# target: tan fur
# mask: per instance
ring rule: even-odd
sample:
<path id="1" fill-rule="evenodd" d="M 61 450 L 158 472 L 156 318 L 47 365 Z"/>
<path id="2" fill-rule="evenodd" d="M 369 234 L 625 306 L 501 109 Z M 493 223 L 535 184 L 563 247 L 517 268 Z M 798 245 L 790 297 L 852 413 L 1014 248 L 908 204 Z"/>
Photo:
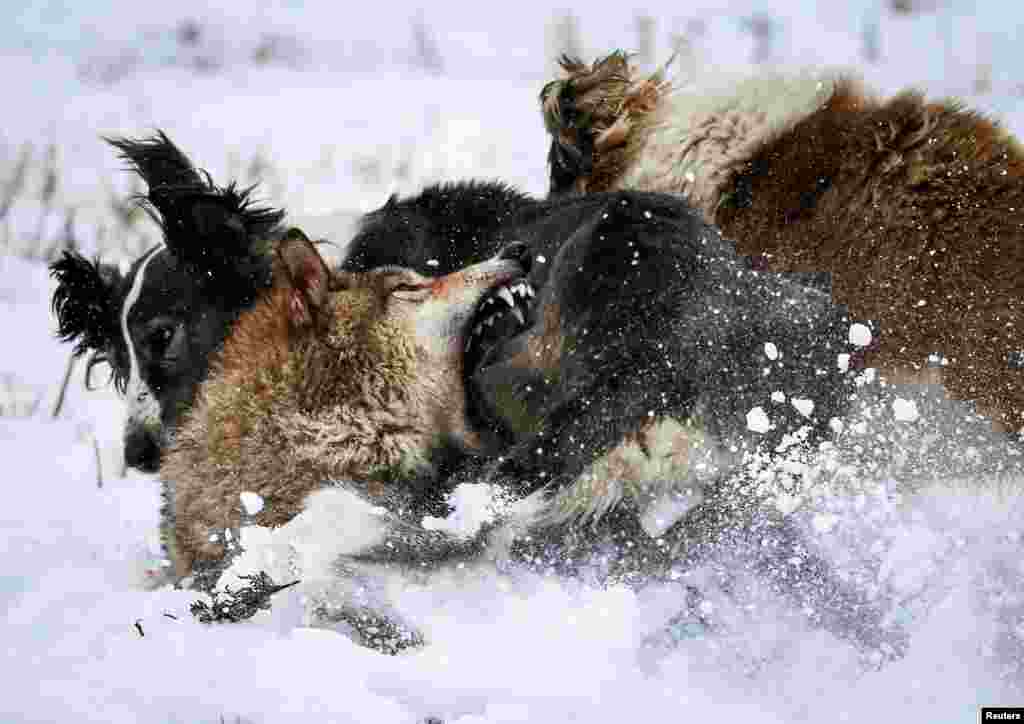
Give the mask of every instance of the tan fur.
<path id="1" fill-rule="evenodd" d="M 357 484 L 371 499 L 402 495 L 401 478 L 431 473 L 428 454 L 444 439 L 472 449 L 478 442 L 467 426 L 461 364 L 462 326 L 486 290 L 511 276 L 508 262 L 487 262 L 432 281 L 407 272 L 420 289 L 410 292 L 398 289 L 394 271 L 380 270 L 359 274 L 336 274 L 318 281 L 315 250 L 289 272 L 279 250 L 271 291 L 238 320 L 161 469 L 173 497 L 174 529 L 163 532 L 178 577 L 187 575 L 197 560 L 222 557 L 224 532 L 237 529 L 243 516 L 239 495 L 247 491 L 261 495 L 265 505 L 252 521 L 267 528 L 281 526 L 301 511 L 307 495 L 335 480 Z"/>
<path id="2" fill-rule="evenodd" d="M 548 505 L 527 519 L 530 525 L 544 528 L 570 525 L 595 524 L 606 514 L 627 499 L 643 520 L 668 498 L 682 501 L 681 509 L 690 507 L 702 501 L 704 487 L 719 470 L 718 452 L 714 443 L 708 439 L 700 425 L 694 421 L 681 422 L 668 416 L 654 419 L 589 465 L 573 483 L 560 491 Z M 675 515 L 681 515 L 682 510 L 676 510 Z"/>
<path id="3" fill-rule="evenodd" d="M 596 138 L 615 138 L 616 145 L 594 143 L 592 173 L 576 185 L 589 191 L 629 188 L 681 193 L 736 242 L 741 253 L 763 257 L 771 271 L 828 271 L 832 274 L 833 296 L 856 316 L 880 322 L 881 337 L 867 361 L 896 376 L 923 369 L 930 353 L 946 357 L 941 381 L 954 396 L 975 402 L 998 426 L 1015 431 L 1024 427 L 1024 369 L 1012 369 L 1007 356 L 1024 349 L 1024 151 L 1017 141 L 991 121 L 950 101 L 930 102 L 910 91 L 887 100 L 874 99 L 850 79 L 764 77 L 706 94 L 669 87 L 658 73 L 646 80 L 618 53 L 590 65 L 565 64 L 565 77 L 546 86 L 542 94 L 545 120 L 555 139 L 589 132 Z M 576 118 L 589 119 L 563 129 L 559 101 L 567 86 L 581 84 L 587 92 L 575 95 Z M 628 90 L 647 80 L 644 104 L 630 104 Z M 625 118 L 630 132 L 608 134 Z"/>

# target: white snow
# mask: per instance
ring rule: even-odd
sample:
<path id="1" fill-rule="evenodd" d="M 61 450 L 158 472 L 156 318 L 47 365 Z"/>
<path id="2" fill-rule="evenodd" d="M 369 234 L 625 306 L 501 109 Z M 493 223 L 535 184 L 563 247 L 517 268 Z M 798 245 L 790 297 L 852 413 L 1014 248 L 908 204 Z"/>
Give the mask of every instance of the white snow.
<path id="1" fill-rule="evenodd" d="M 749 410 L 746 416 L 747 428 L 752 431 L 760 433 L 765 433 L 772 429 L 773 426 L 767 414 L 763 408 L 759 406 Z"/>
<path id="2" fill-rule="evenodd" d="M 764 345 L 764 352 L 768 359 L 773 361 L 778 359 L 779 355 L 779 351 L 777 347 L 774 343 L 770 342 L 766 342 Z"/>
<path id="3" fill-rule="evenodd" d="M 850 343 L 860 347 L 868 346 L 872 340 L 872 334 L 870 329 L 867 325 L 860 323 L 853 323 L 850 327 L 848 336 Z"/>
<path id="4" fill-rule="evenodd" d="M 897 398 L 892 401 L 893 414 L 896 420 L 907 422 L 915 422 L 919 417 L 919 413 L 915 401 L 901 398 Z"/>
<path id="5" fill-rule="evenodd" d="M 470 537 L 477 533 L 481 527 L 494 519 L 497 507 L 501 506 L 499 491 L 495 486 L 475 484 L 460 484 L 449 494 L 448 501 L 454 511 L 447 518 L 425 517 L 421 524 L 428 530 L 443 530 L 464 537 Z"/>
<path id="6" fill-rule="evenodd" d="M 600 590 L 539 576 L 508 577 L 484 570 L 399 590 L 396 605 L 424 630 L 430 643 L 420 651 L 391 658 L 358 647 L 342 634 L 301 626 L 301 602 L 284 591 L 272 610 L 240 625 L 203 626 L 187 613 L 195 594 L 155 586 L 151 571 L 163 564 L 157 529 L 160 490 L 156 478 L 121 471 L 122 405 L 109 387 L 87 393 L 78 364 L 59 418 L 50 418 L 69 350 L 55 341 L 48 300 L 53 288 L 42 263 L 23 260 L 40 230 L 50 238 L 63 228 L 61 209 L 75 207 L 76 232 L 86 253 L 135 254 L 139 238 L 113 238 L 111 199 L 131 192 L 130 177 L 99 136 L 144 134 L 159 126 L 219 179 L 263 180 L 259 198 L 285 206 L 309 234 L 344 244 L 359 213 L 432 180 L 499 177 L 537 194 L 545 190 L 547 141 L 535 100 L 550 72 L 543 42 L 553 13 L 548 2 L 433 6 L 422 15 L 446 65 L 440 76 L 409 67 L 414 6 L 397 2 L 365 12 L 324 2 L 231 5 L 230 11 L 193 0 L 143 6 L 118 0 L 78 3 L 29 0 L 12 8 L 0 32 L 0 58 L 10 99 L 0 146 L 0 179 L 10 179 L 23 143 L 33 144 L 26 191 L 3 220 L 0 275 L 0 455 L 5 502 L 0 508 L 0 722 L 296 724 L 363 722 L 411 724 L 436 715 L 449 724 L 650 721 L 976 721 L 979 707 L 1024 703 L 1021 673 L 1005 675 L 1024 650 L 1021 480 L 943 479 L 898 496 L 888 470 L 836 468 L 836 485 L 816 500 L 792 494 L 789 503 L 807 511 L 814 539 L 844 573 L 902 601 L 911 643 L 906 658 L 865 673 L 848 645 L 814 628 L 776 598 L 708 599 L 708 612 L 727 625 L 720 637 L 691 636 L 662 651 L 642 645 L 679 608 L 680 590 L 667 586 L 636 593 L 620 588 Z M 911 18 L 891 15 L 875 0 L 835 3 L 704 2 L 685 7 L 662 0 L 647 8 L 659 22 L 656 54 L 667 58 L 670 35 L 701 19 L 694 69 L 744 70 L 753 44 L 740 19 L 765 11 L 779 18 L 774 64 L 855 67 L 882 93 L 915 84 L 937 97 L 955 93 L 1020 135 L 1024 129 L 1018 42 L 1024 17 L 1020 3 L 952 0 Z M 631 8 L 611 6 L 578 13 L 585 54 L 633 44 Z M 202 74 L 171 63 L 177 22 L 199 20 L 223 68 Z M 309 56 L 299 68 L 252 65 L 250 52 L 268 32 L 297 39 Z M 483 490 L 459 499 L 457 516 L 435 524 L 466 531 L 486 520 Z M 40 202 L 40 161 L 53 142 L 60 175 L 52 210 Z M 880 13 L 880 63 L 858 66 L 863 22 Z M 91 84 L 85 76 L 122 68 L 128 74 L 112 85 Z M 982 65 L 991 70 L 992 92 L 971 93 Z M 829 422 L 855 439 L 865 420 Z M 751 429 L 770 430 L 766 411 L 754 408 Z M 871 331 L 861 324 L 849 341 L 869 345 Z M 683 583 L 707 584 L 699 572 L 678 574 Z M 255 550 L 259 531 L 253 527 L 241 541 Z M 325 552 L 311 532 L 309 556 Z M 252 513 L 258 501 L 239 500 Z"/>
<path id="7" fill-rule="evenodd" d="M 264 502 L 263 497 L 250 491 L 245 491 L 239 494 L 240 501 L 247 515 L 256 515 L 264 508 Z"/>
<path id="8" fill-rule="evenodd" d="M 814 408 L 814 404 L 813 400 L 804 398 L 792 398 L 791 403 L 798 412 L 805 417 L 810 417 Z"/>

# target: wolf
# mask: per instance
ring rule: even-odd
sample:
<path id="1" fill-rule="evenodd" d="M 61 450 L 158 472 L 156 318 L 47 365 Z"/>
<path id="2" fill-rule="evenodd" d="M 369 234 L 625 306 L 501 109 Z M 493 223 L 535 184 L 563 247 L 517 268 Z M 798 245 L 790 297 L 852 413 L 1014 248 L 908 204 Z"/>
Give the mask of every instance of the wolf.
<path id="1" fill-rule="evenodd" d="M 252 188 L 242 189 L 233 183 L 220 188 L 160 131 L 154 136 L 146 139 L 108 139 L 149 188 L 141 201 L 159 224 L 164 241 L 145 252 L 124 275 L 113 265 L 87 259 L 75 251 L 67 251 L 50 267 L 57 284 L 52 299 L 60 340 L 74 344 L 74 356 L 88 355 L 87 384 L 94 365 L 108 363 L 116 389 L 126 396 L 129 408 L 123 437 L 125 465 L 150 473 L 159 469 L 163 450 L 193 398 L 198 383 L 205 378 L 211 353 L 220 345 L 239 312 L 249 307 L 270 283 L 270 267 L 264 247 L 280 235 L 284 211 L 255 203 Z"/>
<path id="2" fill-rule="evenodd" d="M 166 541 L 179 577 L 189 574 L 197 560 L 217 560 L 225 554 L 220 533 L 240 527 L 239 495 L 248 491 L 262 499 L 262 509 L 252 520 L 261 526 L 278 527 L 297 515 L 306 497 L 329 481 L 341 481 L 395 513 L 423 515 L 439 507 L 434 481 L 453 455 L 481 451 L 484 443 L 468 417 L 462 364 L 471 313 L 486 295 L 511 295 L 524 303 L 527 294 L 518 244 L 508 247 L 500 256 L 442 277 L 428 278 L 401 267 L 383 267 L 363 274 L 331 271 L 310 241 L 296 228 L 275 246 L 272 287 L 251 310 L 243 312 L 215 361 L 210 379 L 201 386 L 197 400 L 167 457 L 161 476 L 169 482 Z"/>
<path id="3" fill-rule="evenodd" d="M 731 474 L 762 453 L 825 442 L 857 389 L 841 358 L 850 352 L 850 318 L 823 293 L 775 274 L 751 271 L 729 242 L 680 199 L 660 194 L 621 192 L 525 203 L 521 194 L 500 184 L 470 182 L 430 187 L 411 199 L 394 199 L 365 218 L 339 270 L 326 268 L 308 241 L 293 233 L 276 247 L 272 288 L 235 325 L 164 462 L 165 539 L 178 583 L 207 590 L 227 573 L 265 569 L 302 579 L 317 616 L 358 629 L 358 639 L 393 653 L 402 646 L 373 638 L 392 618 L 377 581 L 384 575 L 421 575 L 489 561 L 637 585 L 665 579 L 728 547 L 781 594 L 797 601 L 819 623 L 865 649 L 899 650 L 899 637 L 884 624 L 882 607 L 834 574 L 786 517 L 762 504 L 756 480 Z M 511 501 L 498 518 L 468 538 L 423 526 L 422 518 L 446 513 L 443 496 L 459 483 L 491 483 Z M 266 532 L 258 545 L 246 537 L 250 522 Z M 508 199 L 500 225 L 489 226 L 502 198 Z M 784 560 L 801 559 L 800 582 Z M 241 539 L 238 557 L 226 556 Z"/>
<path id="4" fill-rule="evenodd" d="M 998 124 L 952 100 L 930 101 L 910 90 L 887 100 L 875 98 L 852 78 L 766 75 L 716 87 L 675 88 L 663 69 L 645 76 L 619 51 L 590 63 L 564 56 L 561 77 L 546 84 L 539 95 L 543 118 L 551 139 L 549 157 L 551 194 L 634 189 L 678 193 L 767 270 L 803 273 L 806 279 L 828 290 L 858 318 L 875 322 L 880 330 L 866 360 L 897 380 L 939 381 L 954 397 L 974 403 L 1001 430 L 1024 433 L 1024 255 L 1024 149 Z"/>

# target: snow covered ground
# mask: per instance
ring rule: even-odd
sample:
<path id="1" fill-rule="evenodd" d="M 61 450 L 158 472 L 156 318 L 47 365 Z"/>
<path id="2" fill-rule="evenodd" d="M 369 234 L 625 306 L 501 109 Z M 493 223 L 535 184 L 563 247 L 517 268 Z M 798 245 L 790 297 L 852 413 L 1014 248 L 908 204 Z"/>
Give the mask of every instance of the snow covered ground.
<path id="1" fill-rule="evenodd" d="M 309 231 L 344 242 L 353 218 L 392 191 L 410 191 L 428 180 L 497 176 L 538 194 L 545 188 L 545 140 L 534 100 L 543 79 L 547 3 L 434 7 L 424 17 L 445 62 L 443 75 L 409 67 L 412 7 L 394 3 L 372 18 L 322 4 L 283 3 L 215 11 L 189 0 L 145 11 L 119 0 L 82 4 L 52 0 L 21 5 L 0 33 L 0 60 L 10 96 L 0 143 L 0 179 L 10 178 L 24 143 L 38 159 L 53 143 L 59 177 L 52 210 L 42 202 L 45 180 L 36 165 L 3 224 L 6 247 L 0 255 L 0 479 L 7 496 L 0 512 L 0 722 L 416 722 L 433 715 L 450 723 L 679 721 L 702 718 L 762 722 L 867 721 L 975 722 L 981 705 L 1024 705 L 1024 479 L 956 475 L 914 493 L 904 492 L 898 472 L 854 470 L 858 490 L 807 503 L 818 539 L 841 570 L 899 598 L 911 638 L 908 656 L 877 671 L 865 670 L 855 652 L 767 595 L 746 609 L 715 598 L 727 634 L 689 638 L 666 650 L 642 645 L 678 607 L 678 590 L 587 590 L 548 579 L 480 575 L 406 591 L 401 604 L 432 642 L 420 652 L 389 658 L 357 647 L 339 633 L 302 628 L 294 599 L 243 625 L 207 627 L 187 615 L 193 593 L 145 590 L 145 570 L 156 553 L 157 481 L 120 469 L 121 406 L 110 389 L 85 392 L 78 365 L 59 419 L 50 416 L 69 351 L 55 342 L 48 304 L 52 287 L 42 263 L 21 257 L 61 230 L 60 209 L 73 208 L 84 251 L 123 255 L 137 242 L 96 232 L 111 215 L 110 200 L 130 190 L 129 181 L 99 135 L 143 133 L 160 126 L 218 178 L 263 178 L 263 197 L 285 206 Z M 917 83 L 936 95 L 959 94 L 1024 135 L 1018 38 L 1024 24 L 1024 8 L 1013 2 L 974 5 L 956 0 L 918 18 L 884 16 L 880 33 L 882 62 L 861 72 L 886 91 Z M 768 10 L 785 22 L 775 50 L 777 64 L 857 65 L 861 25 L 882 2 L 718 4 L 709 0 L 680 10 L 677 3 L 652 4 L 662 43 L 690 17 L 706 18 L 699 47 L 705 72 L 742 68 L 752 45 L 737 19 Z M 632 44 L 632 12 L 620 7 L 603 15 L 579 13 L 585 51 Z M 175 55 L 174 28 L 187 17 L 201 20 L 207 49 L 222 66 L 200 73 Z M 248 60 L 267 32 L 299 40 L 304 51 L 258 67 Z M 969 95 L 980 64 L 991 64 L 992 93 Z M 113 83 L 96 83 L 97 67 L 124 73 Z M 954 462 L 972 459 L 972 447 L 963 442 Z"/>

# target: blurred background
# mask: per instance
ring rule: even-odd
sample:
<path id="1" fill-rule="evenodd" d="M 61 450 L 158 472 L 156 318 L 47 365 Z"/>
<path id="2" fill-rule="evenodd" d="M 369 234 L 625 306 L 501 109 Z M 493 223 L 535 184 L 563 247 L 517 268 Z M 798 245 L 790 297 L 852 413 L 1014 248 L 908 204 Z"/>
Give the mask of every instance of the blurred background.
<path id="1" fill-rule="evenodd" d="M 933 95 L 955 95 L 1024 133 L 1024 78 L 1017 39 L 1024 24 L 1024 3 L 1006 0 L 978 4 L 964 0 L 890 0 L 747 2 L 706 1 L 559 8 L 538 0 L 511 3 L 359 4 L 288 0 L 212 6 L 196 0 L 146 4 L 121 0 L 49 0 L 15 5 L 0 33 L 0 69 L 15 98 L 0 129 L 0 248 L 10 253 L 47 259 L 65 244 L 130 259 L 155 240 L 153 226 L 124 199 L 136 187 L 100 136 L 145 134 L 160 127 L 218 181 L 261 182 L 260 195 L 341 242 L 353 217 L 379 204 L 390 192 L 409 192 L 432 180 L 497 176 L 537 194 L 546 191 L 545 139 L 535 99 L 542 84 L 555 75 L 555 58 L 565 51 L 589 59 L 619 47 L 636 51 L 638 63 L 654 67 L 676 54 L 672 75 L 680 83 L 699 83 L 706 74 L 765 68 L 848 68 L 884 94 L 913 84 Z"/>
<path id="2" fill-rule="evenodd" d="M 197 0 L 154 3 L 120 0 L 7 1 L 0 31 L 0 74 L 9 90 L 0 135 L 0 456 L 5 497 L 0 508 L 0 667 L 4 674 L 0 722 L 413 722 L 447 710 L 450 724 L 526 721 L 751 721 L 960 722 L 976 720 L 979 706 L 1021 703 L 1024 690 L 1024 580 L 1021 481 L 945 480 L 935 493 L 905 499 L 886 467 L 847 471 L 861 492 L 852 497 L 826 488 L 812 510 L 815 535 L 848 578 L 899 597 L 915 638 L 910 657 L 871 675 L 847 646 L 801 624 L 805 617 L 769 601 L 723 604 L 724 637 L 685 639 L 656 666 L 637 666 L 640 641 L 678 609 L 678 593 L 635 598 L 623 588 L 571 595 L 550 581 L 530 596 L 510 595 L 489 577 L 462 592 L 441 588 L 417 603 L 438 637 L 422 655 L 391 658 L 354 648 L 338 634 L 297 629 L 297 608 L 276 604 L 271 622 L 211 630 L 189 620 L 189 591 L 144 592 L 145 573 L 162 554 L 157 533 L 160 492 L 155 479 L 122 467 L 123 402 L 110 385 L 86 392 L 83 368 L 56 339 L 47 263 L 69 247 L 125 265 L 159 239 L 154 223 L 129 200 L 141 188 L 101 137 L 165 132 L 218 182 L 260 183 L 256 197 L 285 209 L 309 234 L 345 243 L 360 213 L 436 180 L 498 177 L 538 195 L 546 192 L 546 141 L 536 98 L 562 52 L 592 58 L 623 47 L 652 69 L 676 54 L 670 74 L 679 84 L 700 84 L 717 74 L 808 68 L 851 71 L 883 95 L 914 85 L 933 97 L 956 96 L 1024 137 L 1024 1 L 888 0 L 665 1 L 636 7 L 602 2 L 567 9 L 536 0 L 467 3 L 249 2 L 217 8 Z M 957 462 L 984 457 L 967 436 Z"/>

